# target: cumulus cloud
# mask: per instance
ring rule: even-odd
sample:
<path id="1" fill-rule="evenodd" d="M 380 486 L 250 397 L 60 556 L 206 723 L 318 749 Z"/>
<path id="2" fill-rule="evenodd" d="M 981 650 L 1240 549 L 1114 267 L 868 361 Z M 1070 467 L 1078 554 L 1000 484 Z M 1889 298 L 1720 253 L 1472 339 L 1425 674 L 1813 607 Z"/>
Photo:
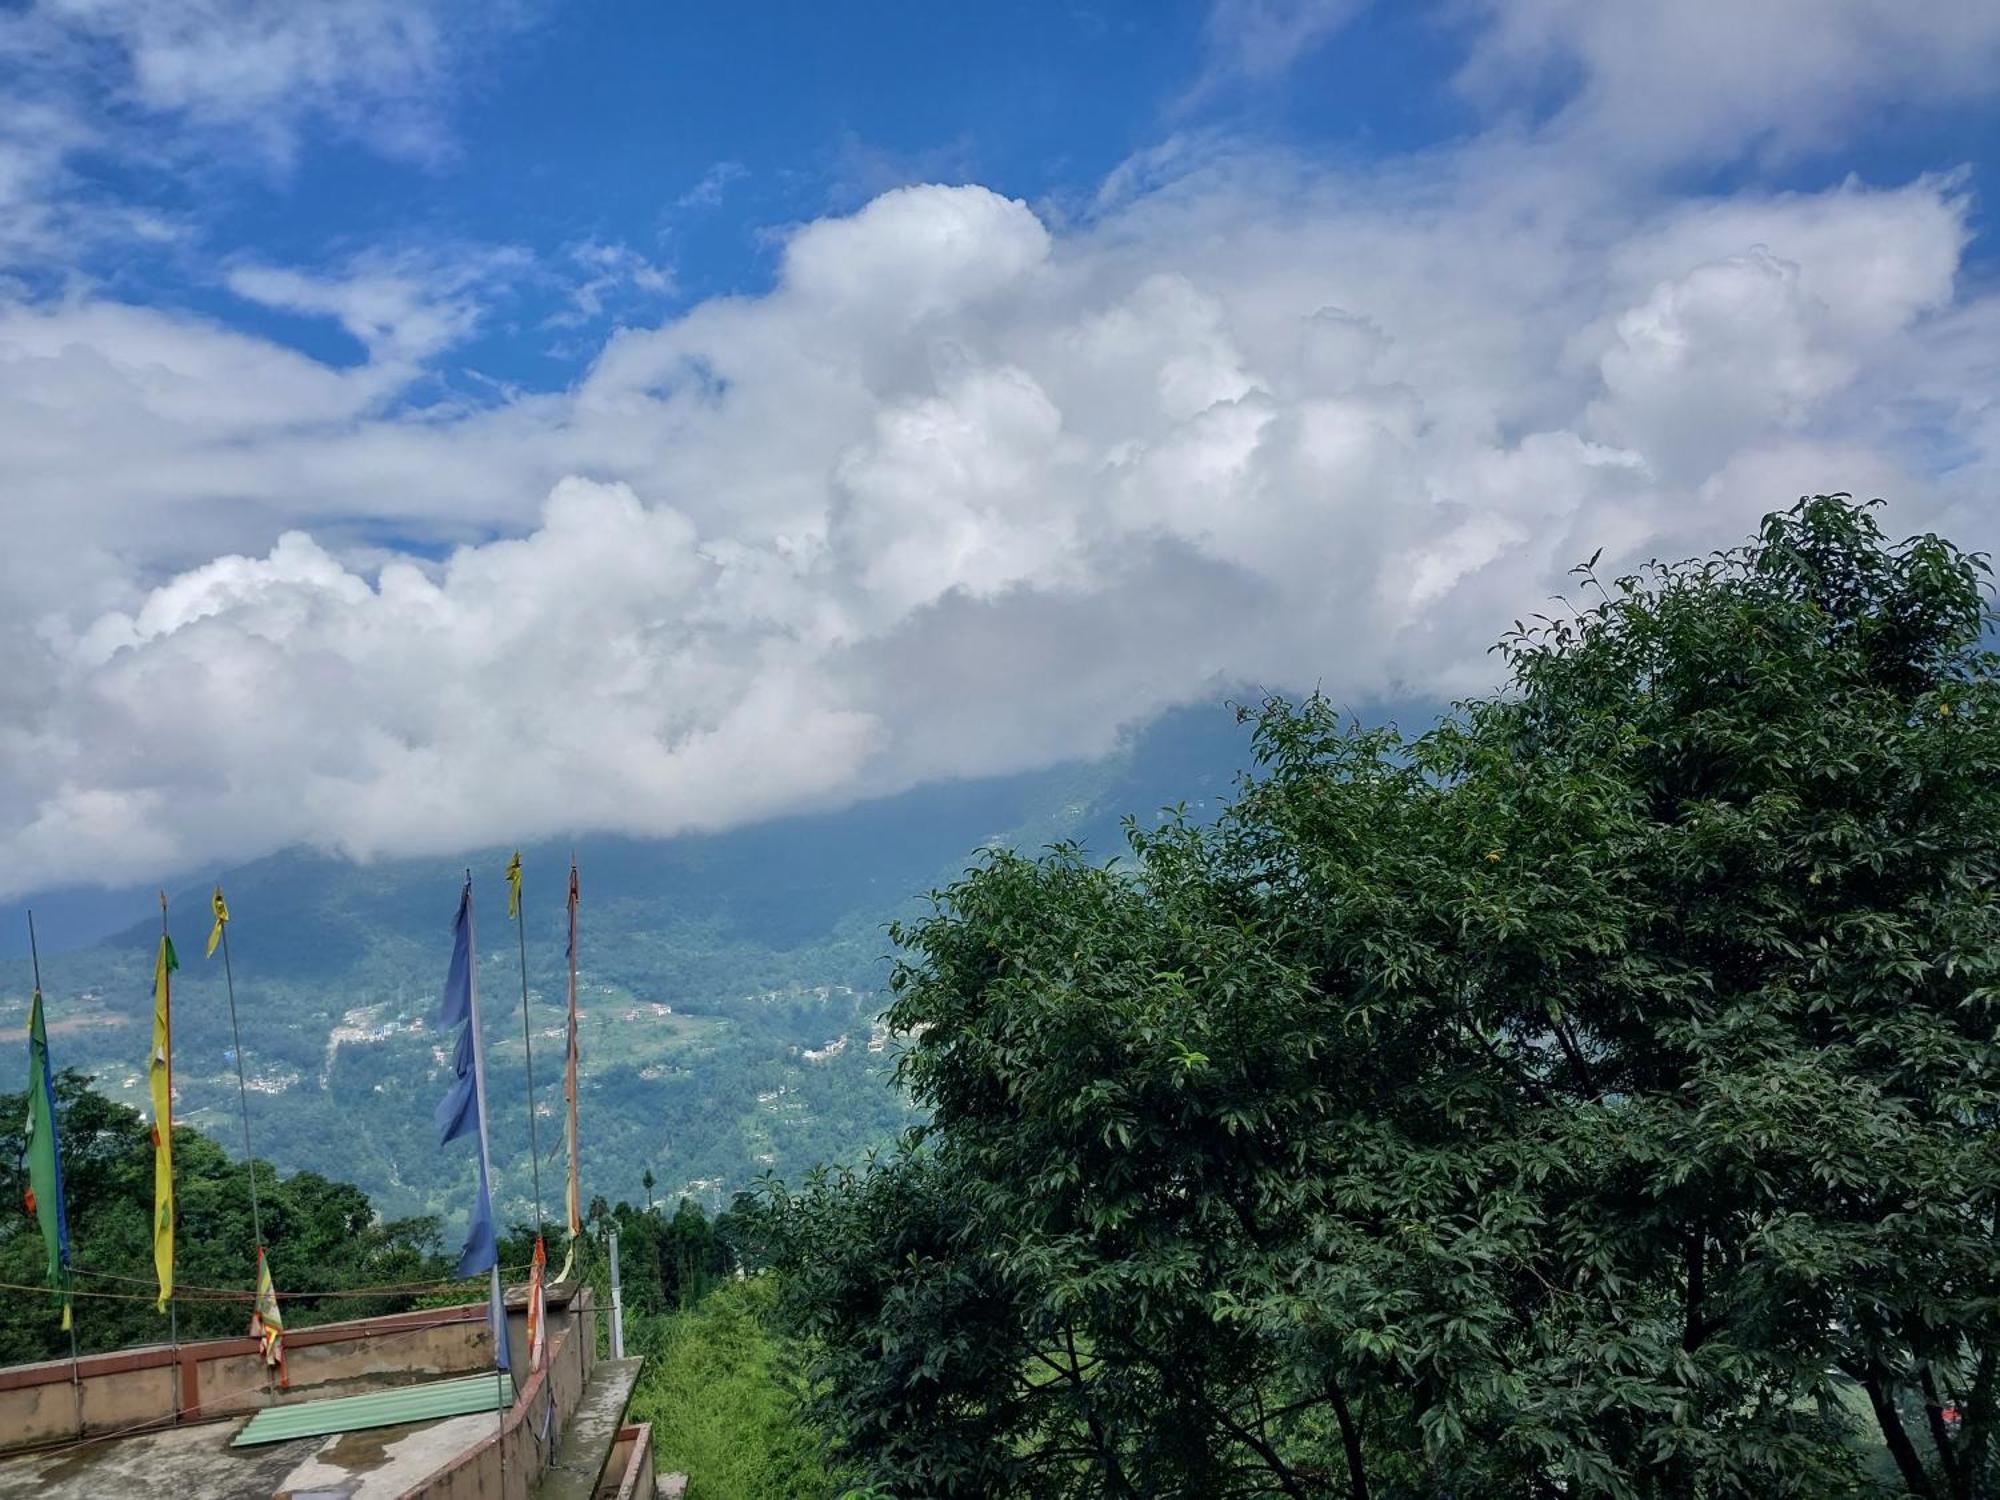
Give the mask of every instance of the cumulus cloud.
<path id="1" fill-rule="evenodd" d="M 602 828 L 666 834 L 1105 749 L 1122 725 L 1246 684 L 1323 685 L 1346 700 L 1479 690 L 1494 672 L 1483 647 L 1598 545 L 1620 562 L 1727 543 L 1802 490 L 1846 487 L 1898 497 L 1891 525 L 1945 524 L 1971 545 L 1992 545 L 2000 302 L 1965 279 L 1969 185 L 1957 175 L 1793 194 L 1748 187 L 1693 200 L 1559 169 L 1573 148 L 1558 120 L 1545 143 L 1498 137 L 1363 170 L 1183 141 L 1132 166 L 1081 221 L 1058 225 L 977 185 L 905 187 L 793 230 L 767 292 L 713 299 L 608 337 L 572 389 L 471 402 L 411 399 L 425 372 L 480 314 L 480 286 L 378 259 L 330 276 L 243 263 L 237 293 L 348 327 L 364 357 L 338 366 L 209 321 L 77 294 L 0 306 L 0 450 L 9 454 L 11 545 L 0 556 L 0 894 L 59 881 L 140 879 L 307 840 L 366 856 Z"/>
<path id="2" fill-rule="evenodd" d="M 37 665 L 0 741 L 3 869 L 107 879 L 304 838 L 367 854 L 596 827 L 665 834 L 1103 747 L 1119 725 L 1242 681 L 1325 682 L 1346 697 L 1477 687 L 1496 626 L 1558 585 L 1566 564 L 1603 541 L 1623 556 L 1726 540 L 1794 490 L 1866 479 L 1913 496 L 1912 523 L 1973 483 L 1909 468 L 1884 391 L 1980 311 L 1953 298 L 1966 206 L 1954 181 L 1662 206 L 1627 226 L 1530 219 L 1462 184 L 1428 194 L 1274 167 L 1267 181 L 1151 193 L 1089 228 L 1056 236 L 1025 206 L 976 187 L 902 189 L 793 236 L 776 287 L 613 337 L 574 392 L 447 414 L 389 415 L 368 364 L 339 371 L 214 326 L 95 304 L 18 313 L 0 327 L 0 413 L 44 402 L 27 490 L 46 495 L 44 571 L 61 536 L 90 543 L 96 566 L 61 561 L 19 646 Z M 167 538 L 126 532 L 135 514 L 269 542 L 148 580 Z M 361 546 L 351 525 L 371 513 L 425 536 L 498 526 L 434 565 Z"/>

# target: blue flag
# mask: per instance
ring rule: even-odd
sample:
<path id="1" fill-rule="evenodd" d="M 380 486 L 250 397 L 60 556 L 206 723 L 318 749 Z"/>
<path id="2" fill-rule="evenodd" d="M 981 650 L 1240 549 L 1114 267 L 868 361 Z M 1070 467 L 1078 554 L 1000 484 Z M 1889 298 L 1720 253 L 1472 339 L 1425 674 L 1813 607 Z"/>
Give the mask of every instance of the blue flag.
<path id="1" fill-rule="evenodd" d="M 494 1267 L 499 1259 L 491 1201 L 489 1153 L 482 1095 L 483 1074 L 474 979 L 475 955 L 470 882 L 466 882 L 454 926 L 455 944 L 438 1012 L 439 1028 L 460 1027 L 453 1049 L 454 1082 L 433 1113 L 443 1145 L 476 1129 L 480 1147 L 477 1193 L 456 1274 L 463 1278 Z M 505 1364 L 505 1337 L 500 1338 L 500 1360 Z"/>
<path id="2" fill-rule="evenodd" d="M 46 1276 L 50 1286 L 63 1292 L 62 1328 L 71 1327 L 71 1311 L 68 1285 L 70 1274 L 70 1249 L 57 1123 L 56 1097 L 45 1026 L 42 994 L 38 986 L 33 992 L 28 1030 L 30 1069 L 24 1155 L 27 1169 L 26 1209 L 37 1218 L 47 1254 Z"/>

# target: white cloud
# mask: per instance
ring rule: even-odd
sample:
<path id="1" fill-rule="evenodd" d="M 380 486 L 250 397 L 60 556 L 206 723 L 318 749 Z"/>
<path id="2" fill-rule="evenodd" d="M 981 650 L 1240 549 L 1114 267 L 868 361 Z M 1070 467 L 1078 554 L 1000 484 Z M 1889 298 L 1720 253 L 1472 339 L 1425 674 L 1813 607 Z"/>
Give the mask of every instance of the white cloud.
<path id="1" fill-rule="evenodd" d="M 568 290 L 569 306 L 543 320 L 546 327 L 579 328 L 596 322 L 614 310 L 657 305 L 676 291 L 675 275 L 669 267 L 657 264 L 628 245 L 589 240 L 568 247 L 567 258 L 575 278 Z"/>
<path id="2" fill-rule="evenodd" d="M 1482 22 L 1462 82 L 1473 97 L 1491 106 L 1528 109 L 1552 90 L 1561 102 L 1545 133 L 1603 165 L 1725 163 L 1744 153 L 1775 160 L 1836 145 L 1872 111 L 1890 103 L 1924 111 L 1989 100 L 2000 59 L 2000 7 L 1976 0 L 1624 0 L 1476 0 L 1468 9 Z"/>
<path id="3" fill-rule="evenodd" d="M 138 0 L 40 0 L 30 10 L 47 28 L 88 45 L 111 74 L 117 99 L 150 114 L 176 117 L 200 127 L 228 128 L 239 150 L 247 141 L 282 163 L 292 156 L 302 124 L 315 119 L 373 147 L 420 160 L 436 159 L 447 147 L 439 110 L 448 87 L 452 30 L 461 23 L 445 0 L 318 0 L 305 6 L 278 0 L 178 0 L 170 5 Z"/>
<path id="4" fill-rule="evenodd" d="M 239 297 L 268 307 L 333 319 L 366 350 L 372 361 L 402 375 L 410 374 L 425 360 L 465 340 L 479 324 L 485 303 L 496 288 L 527 270 L 532 258 L 522 251 L 499 248 L 455 256 L 366 254 L 335 274 L 313 273 L 246 262 L 227 271 L 224 284 Z"/>
<path id="5" fill-rule="evenodd" d="M 740 162 L 733 160 L 723 160 L 713 163 L 693 186 L 676 200 L 676 206 L 682 209 L 715 207 L 720 203 L 730 184 L 748 175 L 748 169 Z"/>
<path id="6" fill-rule="evenodd" d="M 446 116 L 465 57 L 521 21 L 531 0 L 310 0 L 28 0 L 0 11 L 0 64 L 9 84 L 0 103 L 0 268 L 78 271 L 92 250 L 109 243 L 157 244 L 186 236 L 205 188 L 231 171 L 285 172 L 307 136 L 347 140 L 400 160 L 437 167 L 455 152 Z M 176 188 L 196 187 L 183 207 L 143 207 L 117 199 L 78 164 L 90 155 Z"/>
<path id="7" fill-rule="evenodd" d="M 909 188 L 796 232 L 769 294 L 707 302 L 657 327 L 614 335 L 576 390 L 473 410 L 394 414 L 384 387 L 434 335 L 407 332 L 397 296 L 274 277 L 244 289 L 380 331 L 371 362 L 339 371 L 216 326 L 90 301 L 12 313 L 0 326 L 0 439 L 23 456 L 15 520 L 38 544 L 9 568 L 13 678 L 0 746 L 0 867 L 36 880 L 125 878 L 306 839 L 369 854 L 598 827 L 664 834 L 1102 747 L 1118 725 L 1238 682 L 1325 683 L 1344 697 L 1478 687 L 1491 673 L 1483 645 L 1601 541 L 1622 557 L 1725 542 L 1796 491 L 1854 483 L 1897 491 L 1900 523 L 1943 513 L 1995 473 L 1990 408 L 1942 414 L 1970 460 L 1927 474 L 1892 397 L 1936 356 L 1991 361 L 1970 329 L 1993 315 L 1953 293 L 1966 209 L 1956 180 L 1654 206 L 1635 216 L 1532 214 L 1466 181 L 1341 178 L 1268 162 L 1265 173 L 1149 190 L 1092 226 L 1055 235 L 1024 206 L 977 188 Z M 396 558 L 397 539 L 479 537 L 436 565 Z"/>
<path id="8" fill-rule="evenodd" d="M 1342 30 L 1366 4 L 1366 0 L 1211 0 L 1205 25 L 1206 66 L 1184 104 L 1195 102 L 1225 83 L 1235 81 L 1263 82 L 1273 79 Z"/>
<path id="9" fill-rule="evenodd" d="M 1575 19 L 1561 53 L 1583 81 L 1543 134 L 1502 131 L 1413 159 L 1344 171 L 1185 136 L 1131 163 L 1081 222 L 1059 226 L 982 187 L 908 187 L 790 233 L 774 285 L 610 334 L 573 389 L 472 402 L 417 399 L 511 276 L 547 273 L 469 258 L 362 255 L 330 274 L 241 261 L 229 285 L 259 303 L 341 323 L 365 357 L 337 366 L 195 316 L 127 306 L 84 290 L 0 303 L 0 451 L 9 455 L 8 546 L 0 559 L 0 871 L 14 886 L 143 878 L 308 840 L 361 853 L 424 850 L 597 827 L 664 834 L 1102 749 L 1120 725 L 1244 683 L 1325 685 L 1342 698 L 1479 690 L 1492 678 L 1484 646 L 1601 543 L 1610 561 L 1699 550 L 1744 536 L 1760 511 L 1808 490 L 1845 487 L 1895 496 L 1892 525 L 1948 524 L 1971 546 L 1999 542 L 1989 500 L 2000 465 L 2000 300 L 1965 280 L 1969 181 L 1949 174 L 1883 187 L 1671 197 L 1652 175 L 1575 171 L 1597 80 L 1637 63 Z M 661 269 L 619 245 L 586 245 L 574 259 L 579 316 L 624 308 Z M 1771 151 L 1783 143 L 1746 105 L 1728 136 L 1663 142 L 1600 111 L 1619 153 Z M 1905 39 L 1840 65 L 1894 79 L 1935 28 L 1919 17 Z M 1554 55 L 1522 0 L 1491 46 L 1526 60 Z M 1870 99 L 1891 84 L 1844 75 L 1843 98 Z"/>

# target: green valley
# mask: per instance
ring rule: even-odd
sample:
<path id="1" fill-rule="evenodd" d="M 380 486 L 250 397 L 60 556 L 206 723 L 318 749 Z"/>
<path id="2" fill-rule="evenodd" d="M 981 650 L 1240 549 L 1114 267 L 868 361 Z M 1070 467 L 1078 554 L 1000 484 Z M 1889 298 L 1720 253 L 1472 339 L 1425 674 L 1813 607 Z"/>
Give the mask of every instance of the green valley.
<path id="1" fill-rule="evenodd" d="M 879 1022 L 890 945 L 884 927 L 992 844 L 1030 849 L 1071 836 L 1109 852 L 1121 847 L 1119 820 L 1195 794 L 1211 806 L 1225 795 L 1244 740 L 1232 714 L 1220 705 L 1175 716 L 1101 758 L 1034 773 L 954 783 L 742 830 L 663 841 L 580 840 L 580 1128 L 586 1195 L 640 1201 L 647 1170 L 662 1201 L 686 1194 L 714 1212 L 765 1171 L 789 1174 L 887 1142 L 910 1116 L 889 1078 L 893 1041 Z M 474 874 L 498 1209 L 514 1222 L 533 1217 L 517 936 L 506 915 L 502 848 L 462 857 L 360 863 L 294 849 L 224 873 L 254 1143 L 259 1157 L 360 1184 L 386 1216 L 441 1213 L 450 1233 L 471 1198 L 472 1153 L 437 1147 L 430 1110 L 444 1091 L 443 1041 L 431 1022 L 450 949 L 449 921 L 465 867 Z M 89 1074 L 108 1098 L 142 1108 L 157 911 L 150 893 L 131 892 L 134 924 L 87 947 L 41 955 L 55 1065 Z M 220 958 L 204 960 L 209 884 L 189 880 L 170 893 L 170 927 L 182 960 L 174 995 L 176 1117 L 240 1153 L 234 1054 Z M 546 1208 L 557 1202 L 565 977 L 563 895 L 571 845 L 552 842 L 524 847 L 528 999 Z M 0 964 L 0 1046 L 20 1041 L 30 986 L 28 963 Z"/>

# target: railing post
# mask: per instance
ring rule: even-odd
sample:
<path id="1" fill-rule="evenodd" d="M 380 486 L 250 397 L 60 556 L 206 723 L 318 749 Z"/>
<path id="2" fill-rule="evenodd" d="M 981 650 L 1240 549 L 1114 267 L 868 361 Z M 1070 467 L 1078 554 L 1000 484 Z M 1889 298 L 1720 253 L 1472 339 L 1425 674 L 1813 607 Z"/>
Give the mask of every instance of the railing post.
<path id="1" fill-rule="evenodd" d="M 611 1358 L 621 1360 L 625 1357 L 624 1350 L 622 1315 L 622 1298 L 618 1246 L 618 1233 L 615 1225 L 608 1230 L 608 1243 L 611 1284 Z"/>

